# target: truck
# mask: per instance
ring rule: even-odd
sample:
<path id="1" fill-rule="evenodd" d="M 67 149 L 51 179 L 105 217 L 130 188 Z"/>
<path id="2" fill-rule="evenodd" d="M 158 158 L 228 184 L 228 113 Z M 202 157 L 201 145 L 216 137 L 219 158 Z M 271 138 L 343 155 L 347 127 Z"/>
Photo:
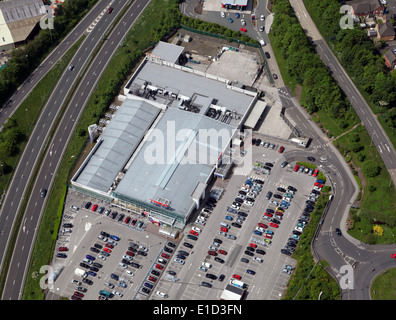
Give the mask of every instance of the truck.
<path id="1" fill-rule="evenodd" d="M 220 298 L 222 300 L 241 300 L 244 298 L 246 291 L 243 289 L 228 284 L 224 290 Z"/>
<path id="2" fill-rule="evenodd" d="M 243 288 L 242 289 L 246 286 L 244 282 L 234 279 L 231 279 L 230 282 L 230 284 L 239 288 Z"/>
<path id="3" fill-rule="evenodd" d="M 111 292 L 110 292 L 106 290 L 100 290 L 99 293 L 99 295 L 104 296 L 108 298 L 110 298 L 112 296 Z"/>
<path id="4" fill-rule="evenodd" d="M 86 278 L 88 275 L 86 271 L 80 268 L 76 268 L 75 270 L 75 274 L 78 276 L 80 276 L 84 278 Z"/>

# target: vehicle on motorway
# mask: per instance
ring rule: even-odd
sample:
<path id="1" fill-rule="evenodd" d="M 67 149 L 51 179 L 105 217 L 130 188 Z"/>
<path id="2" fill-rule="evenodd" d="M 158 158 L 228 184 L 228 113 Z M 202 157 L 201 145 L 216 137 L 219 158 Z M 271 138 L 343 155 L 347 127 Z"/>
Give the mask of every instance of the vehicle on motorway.
<path id="1" fill-rule="evenodd" d="M 107 11 L 108 15 L 109 14 L 113 11 L 113 7 L 109 7 Z"/>
<path id="2" fill-rule="evenodd" d="M 40 193 L 41 198 L 44 198 L 46 196 L 47 192 L 47 190 L 46 189 L 42 189 L 41 188 Z"/>

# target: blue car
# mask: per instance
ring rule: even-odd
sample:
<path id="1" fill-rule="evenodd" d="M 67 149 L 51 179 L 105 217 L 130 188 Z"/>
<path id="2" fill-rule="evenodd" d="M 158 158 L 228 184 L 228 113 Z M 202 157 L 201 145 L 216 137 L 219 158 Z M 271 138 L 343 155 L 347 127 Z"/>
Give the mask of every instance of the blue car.
<path id="1" fill-rule="evenodd" d="M 151 289 L 153 288 L 153 285 L 147 282 L 146 283 L 145 281 L 144 286 Z"/>
<path id="2" fill-rule="evenodd" d="M 94 257 L 90 255 L 86 255 L 86 258 L 93 261 L 95 260 L 95 257 Z"/>
<path id="3" fill-rule="evenodd" d="M 263 235 L 261 234 L 263 233 L 258 230 L 254 230 L 254 234 L 261 235 Z"/>
<path id="4" fill-rule="evenodd" d="M 294 239 L 298 240 L 301 238 L 297 235 L 293 234 L 292 237 Z"/>
<path id="5" fill-rule="evenodd" d="M 113 279 L 118 280 L 119 278 L 119 276 L 113 273 L 111 275 L 112 280 Z"/>
<path id="6" fill-rule="evenodd" d="M 226 215 L 225 218 L 227 220 L 231 221 L 234 219 L 230 216 Z"/>
<path id="7" fill-rule="evenodd" d="M 96 276 L 96 273 L 92 271 L 88 271 L 88 274 L 92 276 Z"/>
<path id="8" fill-rule="evenodd" d="M 237 211 L 236 210 L 232 208 L 228 208 L 227 211 L 233 213 L 237 213 Z"/>
<path id="9" fill-rule="evenodd" d="M 250 269 L 247 269 L 246 272 L 247 273 L 254 275 L 256 274 L 256 272 Z"/>
<path id="10" fill-rule="evenodd" d="M 233 21 L 233 19 L 229 17 L 228 18 L 229 22 L 232 23 Z"/>
<path id="11" fill-rule="evenodd" d="M 324 184 L 324 181 L 319 179 L 317 179 L 316 182 L 322 184 Z"/>
<path id="12" fill-rule="evenodd" d="M 120 240 L 120 238 L 114 235 L 110 235 L 110 237 L 109 238 L 113 240 L 118 241 Z"/>

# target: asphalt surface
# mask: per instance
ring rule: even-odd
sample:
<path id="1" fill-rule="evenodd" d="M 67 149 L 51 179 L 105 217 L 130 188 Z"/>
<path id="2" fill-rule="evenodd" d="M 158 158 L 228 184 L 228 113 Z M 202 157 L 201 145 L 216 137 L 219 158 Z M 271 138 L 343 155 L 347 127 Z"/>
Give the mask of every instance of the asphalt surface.
<path id="1" fill-rule="evenodd" d="M 14 93 L 7 103 L 0 108 L 0 127 L 2 127 L 7 118 L 11 116 L 19 106 L 26 98 L 34 87 L 46 74 L 52 67 L 81 36 L 91 25 L 95 23 L 95 20 L 98 16 L 108 5 L 112 1 L 108 0 L 100 1 L 97 4 L 83 19 L 64 39 L 32 73 L 28 78 Z"/>
<path id="2" fill-rule="evenodd" d="M 44 188 L 49 190 L 69 139 L 74 132 L 74 125 L 84 108 L 86 102 L 106 64 L 117 49 L 125 34 L 149 2 L 145 1 L 135 1 L 104 43 L 101 49 L 86 71 L 64 115 L 52 140 L 48 141 L 47 134 L 66 95 L 71 86 L 84 66 L 96 44 L 100 42 L 107 26 L 112 22 L 104 19 L 108 17 L 113 20 L 126 2 L 121 0 L 112 1 L 113 12 L 109 15 L 105 14 L 85 40 L 80 49 L 76 54 L 71 63 L 75 66 L 73 71 L 66 70 L 59 82 L 40 117 L 21 158 L 3 205 L 3 211 L 0 217 L 4 221 L 2 239 L 7 239 L 13 224 L 13 219 L 16 215 L 21 200 L 24 196 L 25 187 L 29 176 L 39 155 L 39 151 L 48 143 L 48 151 L 45 155 L 29 198 L 26 212 L 13 254 L 2 299 L 19 299 L 22 289 L 25 276 L 36 231 L 38 228 L 42 211 L 45 205 L 45 198 L 40 198 L 40 189 Z M 3 250 L 7 241 L 1 241 Z M 1 250 L 2 256 L 5 251 Z"/>

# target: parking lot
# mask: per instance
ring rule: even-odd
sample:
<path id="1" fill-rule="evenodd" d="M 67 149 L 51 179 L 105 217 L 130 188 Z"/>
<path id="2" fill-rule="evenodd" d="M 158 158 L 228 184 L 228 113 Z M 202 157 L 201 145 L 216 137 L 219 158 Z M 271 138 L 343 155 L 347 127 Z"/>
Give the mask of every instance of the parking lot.
<path id="1" fill-rule="evenodd" d="M 111 293 L 111 299 L 147 299 L 150 291 L 142 289 L 151 287 L 145 283 L 161 274 L 161 265 L 157 264 L 167 240 L 154 232 L 147 232 L 147 221 L 144 217 L 120 212 L 120 209 L 111 207 L 105 203 L 79 194 L 71 190 L 66 203 L 54 260 L 58 270 L 60 266 L 65 267 L 55 282 L 54 292 L 58 295 L 74 299 L 78 298 L 87 299 L 99 299 L 99 290 L 105 290 Z M 87 273 L 83 276 L 76 275 L 76 270 Z M 117 215 L 113 218 L 112 212 L 117 212 Z M 66 251 L 59 251 L 59 248 L 66 248 Z M 65 232 L 66 228 L 72 232 Z M 154 228 L 150 224 L 148 228 Z"/>
<path id="2" fill-rule="evenodd" d="M 296 226 L 302 222 L 300 217 L 315 181 L 314 177 L 306 173 L 294 172 L 294 165 L 287 164 L 282 169 L 281 164 L 286 160 L 278 151 L 281 145 L 272 140 L 275 145 L 273 149 L 254 145 L 252 170 L 248 172 L 239 172 L 236 168 L 226 187 L 226 191 L 207 216 L 204 226 L 197 220 L 186 228 L 183 239 L 177 250 L 189 251 L 183 266 L 173 261 L 166 270 L 165 275 L 168 270 L 175 271 L 176 275 L 173 281 L 161 278 L 157 285 L 158 289 L 168 294 L 171 299 L 194 300 L 201 299 L 212 300 L 219 299 L 223 290 L 233 276 L 246 284 L 247 292 L 247 299 L 273 300 L 280 299 L 295 266 L 295 261 L 287 254 L 282 254 L 281 250 L 287 245 L 287 252 L 292 252 L 298 240 Z M 248 178 L 254 183 L 251 188 L 256 187 L 257 193 L 252 207 L 244 203 L 233 211 L 232 205 Z M 258 163 L 273 165 L 268 174 L 257 172 L 253 167 Z M 281 202 L 287 192 L 295 193 L 289 201 L 290 205 L 281 212 Z M 192 241 L 187 238 L 191 231 L 197 236 L 197 240 Z M 190 242 L 194 247 L 186 250 L 182 242 Z M 229 225 L 223 232 L 219 229 L 224 223 Z M 268 191 L 272 192 L 271 198 L 266 200 Z M 272 213 L 272 217 L 263 215 L 265 212 Z M 266 226 L 259 231 L 259 223 Z M 238 212 L 245 212 L 246 216 L 241 216 Z M 253 182 L 261 179 L 263 184 Z M 280 199 L 274 198 L 274 194 L 282 197 Z M 300 230 L 309 222 L 305 221 Z M 290 192 L 289 185 L 295 188 Z M 286 146 L 286 150 L 294 146 Z M 231 234 L 235 239 L 229 238 Z"/>
<path id="3" fill-rule="evenodd" d="M 258 142 L 252 148 L 252 166 L 242 172 L 237 166 L 229 180 L 224 181 L 224 191 L 219 199 L 199 210 L 191 223 L 187 225 L 179 241 L 171 243 L 163 237 L 159 236 L 157 227 L 148 223 L 146 218 L 112 207 L 108 203 L 96 200 L 73 191 L 67 197 L 57 248 L 65 247 L 68 251 L 55 251 L 65 257 L 55 257 L 55 264 L 65 266 L 55 283 L 55 292 L 61 296 L 86 299 L 98 299 L 102 289 L 102 300 L 107 293 L 111 299 L 153 299 L 212 300 L 219 299 L 225 287 L 233 277 L 245 283 L 248 294 L 246 299 L 280 299 L 296 263 L 289 255 L 280 253 L 287 244 L 289 253 L 293 251 L 299 235 L 292 235 L 298 223 L 302 231 L 309 220 L 303 222 L 300 218 L 316 178 L 304 172 L 294 172 L 295 164 L 286 164 L 283 154 L 295 146 L 268 140 Z M 285 151 L 279 152 L 283 145 Z"/>

